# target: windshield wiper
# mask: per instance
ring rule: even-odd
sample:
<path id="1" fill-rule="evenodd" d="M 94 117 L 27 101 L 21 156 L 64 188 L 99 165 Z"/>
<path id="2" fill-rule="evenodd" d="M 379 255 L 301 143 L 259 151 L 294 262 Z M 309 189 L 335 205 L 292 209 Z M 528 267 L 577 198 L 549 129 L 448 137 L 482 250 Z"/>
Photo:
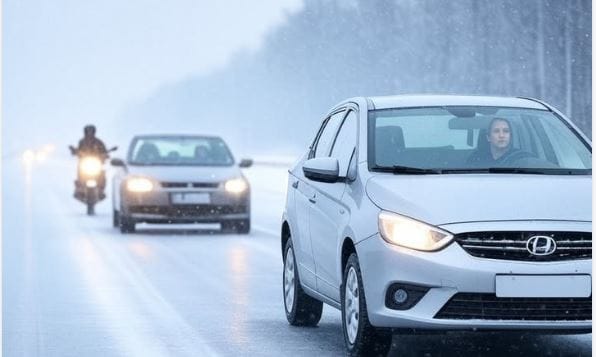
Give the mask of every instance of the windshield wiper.
<path id="1" fill-rule="evenodd" d="M 486 170 L 490 173 L 508 173 L 531 174 L 554 175 L 582 175 L 591 174 L 591 169 L 576 169 L 554 168 L 530 168 L 496 167 L 491 167 Z"/>
<path id="2" fill-rule="evenodd" d="M 428 174 L 442 174 L 442 171 L 437 169 L 429 169 L 413 167 L 396 165 L 392 166 L 376 166 L 371 169 L 384 172 L 390 172 L 396 174 L 417 174 L 421 175 Z"/>

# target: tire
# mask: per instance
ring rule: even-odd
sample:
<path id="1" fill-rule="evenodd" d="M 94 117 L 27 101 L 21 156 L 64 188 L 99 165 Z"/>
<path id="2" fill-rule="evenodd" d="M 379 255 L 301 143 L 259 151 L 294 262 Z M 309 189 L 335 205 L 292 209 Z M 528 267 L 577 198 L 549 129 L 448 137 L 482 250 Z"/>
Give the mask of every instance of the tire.
<path id="1" fill-rule="evenodd" d="M 237 220 L 221 221 L 221 228 L 222 232 L 227 233 L 231 233 L 248 234 L 250 231 L 250 226 L 251 222 L 250 219 L 246 219 L 242 220 Z"/>
<path id="2" fill-rule="evenodd" d="M 286 317 L 291 326 L 316 326 L 320 320 L 322 315 L 323 306 L 322 302 L 311 297 L 304 292 L 301 286 L 298 273 L 291 237 L 286 244 L 284 251 L 284 267 L 282 284 Z"/>
<path id="3" fill-rule="evenodd" d="M 123 234 L 130 233 L 134 233 L 136 229 L 136 227 L 135 223 L 133 219 L 122 214 L 119 215 L 119 220 L 120 232 Z"/>
<path id="4" fill-rule="evenodd" d="M 86 206 L 87 210 L 87 215 L 91 216 L 96 214 L 95 213 L 95 205 L 97 201 L 98 193 L 98 191 L 96 187 L 92 188 L 87 187 L 85 192 Z"/>
<path id="5" fill-rule="evenodd" d="M 95 203 L 87 202 L 87 215 L 91 216 L 95 215 Z"/>
<path id="6" fill-rule="evenodd" d="M 113 227 L 115 227 L 115 228 L 120 226 L 120 214 L 118 210 L 114 209 L 113 210 L 113 217 L 112 215 L 113 221 Z"/>
<path id="7" fill-rule="evenodd" d="M 386 356 L 391 347 L 392 335 L 390 330 L 378 329 L 371 325 L 368 316 L 366 300 L 358 256 L 353 252 L 348 259 L 343 275 L 343 279 L 341 289 L 341 299 L 342 327 L 344 338 L 349 356 Z"/>

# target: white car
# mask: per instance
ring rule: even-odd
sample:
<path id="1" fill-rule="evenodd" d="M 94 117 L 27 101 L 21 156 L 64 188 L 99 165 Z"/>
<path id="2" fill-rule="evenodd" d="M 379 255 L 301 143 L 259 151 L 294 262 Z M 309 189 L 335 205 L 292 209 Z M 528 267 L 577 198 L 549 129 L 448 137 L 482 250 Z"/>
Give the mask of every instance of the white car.
<path id="1" fill-rule="evenodd" d="M 248 159 L 241 160 L 240 164 L 236 165 L 230 150 L 220 137 L 210 136 L 176 135 L 147 135 L 134 137 L 129 148 L 126 162 L 119 159 L 111 159 L 111 165 L 121 168 L 113 177 L 113 225 L 119 227 L 122 233 L 133 233 L 137 223 L 221 223 L 222 230 L 246 234 L 250 229 L 250 186 L 239 168 L 252 166 L 252 161 Z"/>
<path id="2" fill-rule="evenodd" d="M 592 241 L 591 204 L 591 142 L 562 114 L 547 104 L 534 99 L 470 96 L 391 96 L 349 99 L 335 106 L 324 119 L 309 149 L 289 172 L 287 201 L 282 222 L 283 286 L 286 317 L 291 325 L 317 325 L 324 302 L 341 310 L 345 342 L 349 355 L 359 355 L 367 351 L 387 352 L 394 332 L 417 330 L 544 330 L 580 333 L 591 332 L 592 309 L 591 292 Z"/>

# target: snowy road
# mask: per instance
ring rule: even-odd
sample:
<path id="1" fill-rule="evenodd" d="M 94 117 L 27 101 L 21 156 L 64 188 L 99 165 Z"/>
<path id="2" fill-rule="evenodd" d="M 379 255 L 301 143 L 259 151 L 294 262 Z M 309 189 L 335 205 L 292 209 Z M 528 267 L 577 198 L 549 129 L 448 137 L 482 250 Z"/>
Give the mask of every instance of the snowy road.
<path id="1" fill-rule="evenodd" d="M 3 245 L 2 249 L 3 311 L 3 356 L 177 356 L 240 355 L 279 356 L 344 355 L 340 312 L 327 306 L 318 328 L 295 328 L 288 325 L 284 315 L 281 286 L 282 263 L 278 235 L 280 215 L 283 207 L 286 174 L 283 168 L 254 167 L 246 171 L 253 188 L 253 230 L 249 236 L 225 235 L 210 227 L 190 230 L 162 227 L 140 226 L 137 234 L 123 236 L 111 226 L 109 198 L 98 206 L 98 216 L 85 217 L 83 206 L 70 196 L 75 163 L 59 160 L 40 163 L 28 170 L 18 161 L 5 160 L 3 170 Z M 426 336 L 395 336 L 391 355 L 420 356 L 504 356 L 531 355 L 576 356 L 591 355 L 591 335 L 564 336 L 523 335 L 512 333 L 452 333 Z"/>

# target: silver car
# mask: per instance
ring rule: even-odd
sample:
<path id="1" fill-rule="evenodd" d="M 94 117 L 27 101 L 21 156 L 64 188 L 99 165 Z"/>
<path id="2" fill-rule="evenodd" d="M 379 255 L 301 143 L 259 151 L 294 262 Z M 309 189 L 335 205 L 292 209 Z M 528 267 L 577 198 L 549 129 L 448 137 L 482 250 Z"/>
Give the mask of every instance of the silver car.
<path id="1" fill-rule="evenodd" d="M 222 230 L 227 232 L 248 233 L 250 229 L 250 187 L 240 169 L 251 166 L 252 160 L 244 159 L 237 166 L 228 147 L 221 138 L 209 136 L 171 135 L 148 135 L 134 137 L 129 148 L 126 162 L 119 159 L 112 159 L 111 164 L 122 169 L 113 176 L 113 224 L 124 233 L 134 232 L 136 223 L 221 223 Z"/>
<path id="2" fill-rule="evenodd" d="M 326 115 L 309 149 L 289 172 L 287 202 L 283 216 L 281 242 L 284 263 L 283 286 L 286 317 L 291 325 L 316 325 L 321 316 L 323 302 L 341 310 L 345 343 L 350 356 L 368 351 L 387 352 L 394 332 L 418 330 L 549 330 L 581 333 L 591 331 L 592 308 L 591 297 L 592 234 L 591 211 L 591 142 L 565 117 L 550 105 L 534 99 L 469 96 L 394 96 L 350 99 L 338 104 Z"/>

